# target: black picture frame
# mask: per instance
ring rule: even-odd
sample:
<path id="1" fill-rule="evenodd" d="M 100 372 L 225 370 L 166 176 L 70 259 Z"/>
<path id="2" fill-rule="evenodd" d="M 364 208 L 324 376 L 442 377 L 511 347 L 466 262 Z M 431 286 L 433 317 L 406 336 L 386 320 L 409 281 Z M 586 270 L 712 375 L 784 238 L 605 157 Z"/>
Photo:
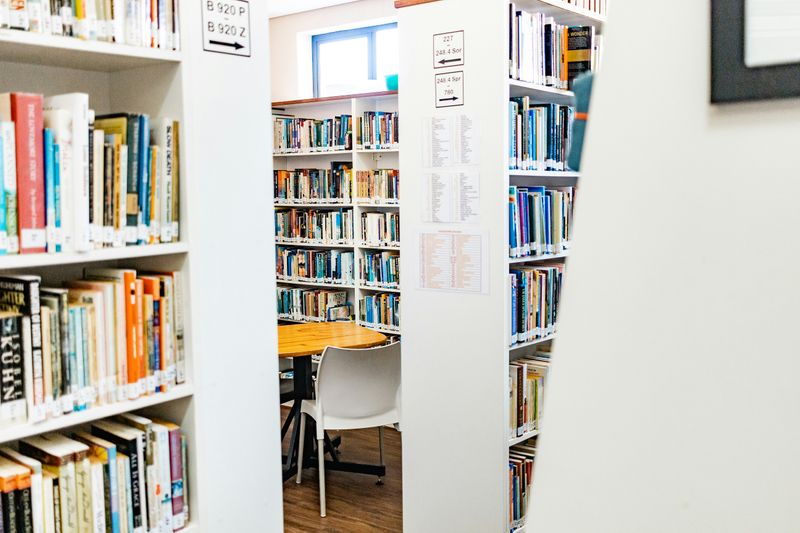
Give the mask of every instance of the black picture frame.
<path id="1" fill-rule="evenodd" d="M 711 0 L 711 103 L 729 103 L 770 99 L 800 97 L 800 63 L 752 68 L 748 68 L 745 63 L 745 0 Z"/>

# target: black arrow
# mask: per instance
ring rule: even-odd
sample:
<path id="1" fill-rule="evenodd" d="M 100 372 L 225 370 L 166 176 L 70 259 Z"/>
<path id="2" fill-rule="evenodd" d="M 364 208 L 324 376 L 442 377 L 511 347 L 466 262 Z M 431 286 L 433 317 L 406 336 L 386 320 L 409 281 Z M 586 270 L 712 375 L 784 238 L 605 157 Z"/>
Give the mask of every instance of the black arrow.
<path id="1" fill-rule="evenodd" d="M 439 99 L 440 102 L 445 101 L 454 101 L 458 100 L 458 97 L 452 96 L 454 97 L 451 97 Z"/>
<path id="2" fill-rule="evenodd" d="M 237 50 L 245 47 L 244 46 L 244 45 L 239 44 L 238 42 L 232 43 L 220 41 L 212 40 L 210 40 L 209 43 L 215 45 L 227 46 L 235 48 Z"/>
<path id="3" fill-rule="evenodd" d="M 458 59 L 443 59 L 439 61 L 440 62 L 438 63 L 443 65 L 447 63 L 457 62 L 462 61 L 459 57 Z"/>

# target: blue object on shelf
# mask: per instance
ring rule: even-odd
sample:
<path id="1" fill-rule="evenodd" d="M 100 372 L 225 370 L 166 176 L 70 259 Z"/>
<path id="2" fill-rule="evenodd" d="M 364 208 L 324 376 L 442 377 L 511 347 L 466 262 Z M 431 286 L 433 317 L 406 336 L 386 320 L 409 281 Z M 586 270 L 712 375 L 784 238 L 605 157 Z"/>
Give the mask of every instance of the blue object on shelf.
<path id="1" fill-rule="evenodd" d="M 387 90 L 392 91 L 398 91 L 398 74 L 392 74 L 386 76 L 386 82 Z"/>

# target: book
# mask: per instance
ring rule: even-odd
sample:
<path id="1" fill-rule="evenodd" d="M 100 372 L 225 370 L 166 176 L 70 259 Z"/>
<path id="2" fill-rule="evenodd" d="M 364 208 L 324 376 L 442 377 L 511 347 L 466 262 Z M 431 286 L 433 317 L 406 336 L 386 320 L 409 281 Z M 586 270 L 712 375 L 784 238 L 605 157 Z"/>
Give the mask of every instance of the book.
<path id="1" fill-rule="evenodd" d="M 89 447 L 91 456 L 100 465 L 104 487 L 103 494 L 104 505 L 103 509 L 105 529 L 113 533 L 120 533 L 120 507 L 117 476 L 118 472 L 116 447 L 113 443 L 85 432 L 78 432 L 73 434 L 73 438 L 83 443 Z"/>
<path id="2" fill-rule="evenodd" d="M 78 533 L 78 496 L 75 463 L 75 448 L 62 441 L 55 441 L 40 435 L 19 440 L 19 452 L 42 463 L 44 471 L 49 472 L 58 483 L 58 490 L 54 487 L 54 498 L 58 503 L 58 511 L 56 515 L 56 521 L 60 521 L 62 533 Z"/>
<path id="3" fill-rule="evenodd" d="M 284 319 L 307 322 L 320 322 L 340 319 L 343 313 L 348 320 L 352 312 L 352 306 L 347 302 L 348 296 L 346 291 L 281 287 L 277 287 L 278 317 Z"/>
<path id="4" fill-rule="evenodd" d="M 2 215 L 4 219 L 4 225 L 7 236 L 6 253 L 19 253 L 17 210 L 16 157 L 16 136 L 14 124 L 11 120 L 10 109 L 0 116 L 0 135 L 3 139 L 2 150 L 3 179 L 3 196 L 2 203 L 4 207 Z M 1 98 L 0 107 L 2 107 Z"/>
<path id="5" fill-rule="evenodd" d="M 509 168 L 515 170 L 549 170 L 560 171 L 567 170 L 566 161 L 572 139 L 572 128 L 575 113 L 574 108 L 555 104 L 534 104 L 529 96 L 510 99 L 509 105 L 509 148 Z"/>
<path id="6" fill-rule="evenodd" d="M 356 145 L 358 149 L 369 149 L 373 150 L 388 149 L 397 149 L 399 144 L 399 117 L 397 112 L 377 111 L 365 111 L 361 117 L 358 117 L 355 123 L 355 129 Z"/>
<path id="7" fill-rule="evenodd" d="M 393 251 L 369 250 L 362 250 L 359 257 L 360 275 L 360 280 L 363 286 L 378 288 L 399 288 L 400 284 L 400 256 L 399 252 Z"/>
<path id="8" fill-rule="evenodd" d="M 352 150 L 352 115 L 342 114 L 331 118 L 321 119 L 285 117 L 273 117 L 274 149 L 276 154 L 289 153 L 309 153 Z"/>
<path id="9" fill-rule="evenodd" d="M 361 212 L 360 236 L 361 244 L 365 246 L 394 246 L 399 247 L 400 243 L 400 216 L 399 212 Z"/>
<path id="10" fill-rule="evenodd" d="M 322 210 L 293 208 L 286 210 L 275 210 L 275 232 L 276 242 L 291 243 L 320 244 L 345 244 L 352 245 L 353 233 L 353 209 Z"/>
<path id="11" fill-rule="evenodd" d="M 350 203 L 352 196 L 352 170 L 346 166 L 329 170 L 325 169 L 274 170 L 274 195 L 276 204 L 335 204 Z"/>
<path id="12" fill-rule="evenodd" d="M 512 331 L 511 344 L 523 343 L 550 336 L 555 332 L 558 314 L 558 306 L 564 270 L 564 264 L 536 267 L 519 267 L 510 269 L 510 275 L 515 277 L 516 281 L 509 283 L 509 289 L 514 292 L 510 296 L 510 301 L 514 306 L 511 310 L 512 316 L 516 314 L 516 331 Z"/>
<path id="13" fill-rule="evenodd" d="M 399 171 L 394 169 L 380 169 L 376 170 L 361 170 L 356 172 L 354 190 L 355 202 L 363 204 L 395 204 L 399 203 Z"/>
<path id="14" fill-rule="evenodd" d="M 575 190 L 571 187 L 549 188 L 537 186 L 531 187 L 509 186 L 509 257 L 516 258 L 532 256 L 538 257 L 566 252 L 570 248 Z"/>
<path id="15" fill-rule="evenodd" d="M 381 329 L 387 331 L 400 333 L 400 294 L 392 293 L 376 293 L 374 294 L 367 294 L 360 299 L 359 306 L 359 321 L 363 326 Z"/>
<path id="16" fill-rule="evenodd" d="M 2 381 L 0 381 L 0 423 L 5 426 L 22 423 L 26 420 L 27 415 L 25 395 L 22 337 L 22 314 L 17 311 L 0 311 L 0 372 L 2 372 Z"/>
<path id="17" fill-rule="evenodd" d="M 300 281 L 320 284 L 339 285 L 347 285 L 354 283 L 354 255 L 353 251 L 331 250 L 312 250 L 291 248 L 284 246 L 276 246 L 276 272 L 278 280 L 289 281 Z"/>

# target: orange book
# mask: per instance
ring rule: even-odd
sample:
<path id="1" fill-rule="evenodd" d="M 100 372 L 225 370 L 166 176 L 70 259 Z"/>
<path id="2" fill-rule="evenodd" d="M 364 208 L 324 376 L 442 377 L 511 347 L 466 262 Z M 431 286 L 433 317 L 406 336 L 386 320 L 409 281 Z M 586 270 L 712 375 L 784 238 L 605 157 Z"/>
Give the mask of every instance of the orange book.
<path id="1" fill-rule="evenodd" d="M 97 268 L 88 268 L 84 270 L 84 274 L 87 279 L 112 280 L 122 281 L 125 293 L 125 320 L 127 367 L 127 395 L 129 399 L 138 397 L 142 390 L 139 385 L 139 381 L 143 378 L 141 371 L 142 348 L 143 344 L 140 337 L 141 331 L 141 313 L 137 313 L 137 309 L 141 295 L 141 290 L 137 294 L 136 279 L 136 271 L 131 269 Z"/>
<path id="2" fill-rule="evenodd" d="M 147 367 L 147 360 L 144 342 L 144 320 L 143 299 L 144 289 L 142 279 L 135 279 L 135 286 L 136 299 L 135 310 L 135 316 L 137 337 L 137 341 L 138 367 L 140 386 L 140 391 L 147 391 L 147 386 L 146 380 L 148 376 Z"/>
<path id="3" fill-rule="evenodd" d="M 157 369 L 159 378 L 163 378 L 163 374 L 166 370 L 165 361 L 165 355 L 164 336 L 161 331 L 165 326 L 166 321 L 165 314 L 165 310 L 162 304 L 161 295 L 162 290 L 161 285 L 161 281 L 158 277 L 148 276 L 144 276 L 140 277 L 144 284 L 144 294 L 151 295 L 154 307 L 158 306 L 158 316 L 153 316 L 154 324 L 154 341 L 158 346 L 159 360 Z M 166 392 L 167 388 L 162 379 L 157 379 L 157 390 L 161 392 Z M 155 329 L 157 323 L 158 330 Z"/>

